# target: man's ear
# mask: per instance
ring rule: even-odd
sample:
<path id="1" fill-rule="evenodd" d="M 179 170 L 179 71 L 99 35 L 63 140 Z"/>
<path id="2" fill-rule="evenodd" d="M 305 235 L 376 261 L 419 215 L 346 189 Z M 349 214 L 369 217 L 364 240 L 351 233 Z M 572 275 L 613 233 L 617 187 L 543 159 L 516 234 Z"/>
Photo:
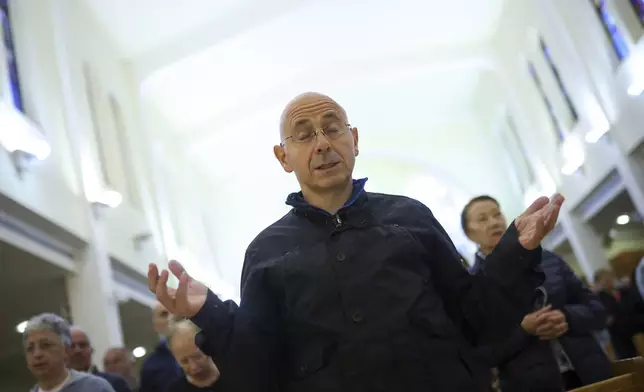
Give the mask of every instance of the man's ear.
<path id="1" fill-rule="evenodd" d="M 359 146 L 358 148 L 359 136 L 358 129 L 355 127 L 351 129 L 352 136 L 354 140 L 354 155 L 357 156 L 359 155 Z"/>
<path id="2" fill-rule="evenodd" d="M 290 173 L 294 172 L 293 171 L 292 167 L 288 164 L 285 151 L 283 147 L 279 145 L 275 145 L 273 151 L 274 149 L 274 155 L 275 157 L 283 168 L 285 172 Z"/>

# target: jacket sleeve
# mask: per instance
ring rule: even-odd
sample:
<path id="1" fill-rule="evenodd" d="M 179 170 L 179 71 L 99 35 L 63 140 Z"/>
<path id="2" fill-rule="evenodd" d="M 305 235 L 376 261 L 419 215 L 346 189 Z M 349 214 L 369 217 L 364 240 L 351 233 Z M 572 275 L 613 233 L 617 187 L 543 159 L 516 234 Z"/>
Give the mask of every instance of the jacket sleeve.
<path id="1" fill-rule="evenodd" d="M 191 319 L 201 330 L 196 339 L 196 343 L 205 354 L 211 357 L 236 390 L 267 390 L 277 382 L 278 372 L 276 366 L 280 361 L 276 359 L 280 352 L 280 322 L 278 302 L 273 291 L 268 287 L 267 270 L 255 262 L 252 253 L 247 252 L 243 270 L 242 283 L 242 298 L 239 306 L 233 301 L 223 301 L 210 291 L 202 309 Z"/>
<path id="2" fill-rule="evenodd" d="M 493 343 L 477 347 L 476 351 L 481 359 L 490 367 L 499 367 L 508 362 L 529 344 L 535 341 L 537 338 L 529 334 L 519 325 L 510 336 L 504 341 L 497 343 Z"/>
<path id="3" fill-rule="evenodd" d="M 102 378 L 95 376 L 92 381 L 92 386 L 87 385 L 87 386 L 91 387 L 86 390 L 90 390 L 98 392 L 115 392 L 114 388 L 110 384 L 108 381 Z"/>
<path id="4" fill-rule="evenodd" d="M 415 200 L 416 206 L 415 211 L 416 223 L 412 225 L 414 233 L 425 249 L 428 259 L 428 263 L 434 277 L 433 282 L 442 298 L 446 310 L 452 320 L 458 323 L 466 338 L 473 344 L 479 346 L 504 340 L 511 335 L 531 306 L 536 288 L 543 283 L 544 275 L 539 266 L 541 259 L 541 247 L 531 251 L 523 248 L 518 240 L 518 233 L 513 221 L 492 254 L 488 255 L 485 264 L 476 275 L 471 275 L 461 263 L 460 256 L 446 232 L 427 207 Z"/>
<path id="5" fill-rule="evenodd" d="M 566 317 L 570 333 L 574 334 L 579 333 L 584 334 L 596 331 L 605 328 L 607 320 L 607 313 L 598 296 L 590 291 L 586 285 L 581 281 L 561 258 L 553 253 L 548 252 L 548 257 L 556 258 L 559 268 L 560 274 L 564 282 L 567 299 L 567 303 L 560 309 Z"/>
<path id="6" fill-rule="evenodd" d="M 115 377 L 112 383 L 112 386 L 115 391 L 116 392 L 131 392 L 131 390 L 129 386 L 125 380 L 121 377 Z"/>

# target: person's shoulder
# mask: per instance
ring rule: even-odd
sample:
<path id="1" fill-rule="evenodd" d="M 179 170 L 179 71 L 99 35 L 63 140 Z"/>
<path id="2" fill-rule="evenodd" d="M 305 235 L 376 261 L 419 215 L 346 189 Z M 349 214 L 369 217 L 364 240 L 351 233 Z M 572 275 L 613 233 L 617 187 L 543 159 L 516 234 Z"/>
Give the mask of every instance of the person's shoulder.
<path id="1" fill-rule="evenodd" d="M 124 390 L 124 386 L 126 390 L 129 390 L 129 387 L 125 379 L 119 375 L 111 373 L 103 372 L 97 372 L 95 375 L 99 376 L 103 378 L 109 382 L 114 388 L 120 390 Z"/>
<path id="2" fill-rule="evenodd" d="M 76 384 L 82 387 L 82 390 L 89 390 L 99 392 L 115 392 L 111 384 L 105 378 L 95 375 L 91 374 L 72 371 L 72 384 Z"/>
<path id="3" fill-rule="evenodd" d="M 246 259 L 253 259 L 255 255 L 260 254 L 267 249 L 278 249 L 280 244 L 286 239 L 291 240 L 296 237 L 296 234 L 300 232 L 299 220 L 292 209 L 290 211 L 279 219 L 262 230 L 251 242 L 248 246 L 246 252 Z"/>
<path id="4" fill-rule="evenodd" d="M 430 209 L 423 203 L 413 198 L 407 196 L 390 194 L 369 192 L 367 195 L 370 206 L 385 214 L 389 214 L 398 212 L 402 213 L 431 214 Z"/>

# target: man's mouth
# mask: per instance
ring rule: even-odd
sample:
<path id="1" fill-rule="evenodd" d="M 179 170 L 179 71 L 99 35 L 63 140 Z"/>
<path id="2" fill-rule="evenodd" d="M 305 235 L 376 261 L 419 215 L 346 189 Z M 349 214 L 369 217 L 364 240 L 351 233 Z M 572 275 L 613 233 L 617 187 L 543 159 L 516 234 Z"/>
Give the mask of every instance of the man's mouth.
<path id="1" fill-rule="evenodd" d="M 504 231 L 502 230 L 496 230 L 491 233 L 493 237 L 501 237 L 504 233 Z"/>
<path id="2" fill-rule="evenodd" d="M 315 170 L 319 170 L 319 171 L 331 169 L 332 168 L 339 164 L 339 162 L 335 162 L 331 163 L 326 163 L 315 167 Z"/>

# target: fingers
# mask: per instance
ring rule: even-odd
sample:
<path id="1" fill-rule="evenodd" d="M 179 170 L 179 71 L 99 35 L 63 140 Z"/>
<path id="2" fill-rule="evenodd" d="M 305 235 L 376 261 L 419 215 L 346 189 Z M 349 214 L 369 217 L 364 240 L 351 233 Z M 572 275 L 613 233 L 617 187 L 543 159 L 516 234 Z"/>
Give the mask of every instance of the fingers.
<path id="1" fill-rule="evenodd" d="M 179 279 L 182 275 L 182 274 L 186 273 L 185 269 L 184 268 L 178 261 L 174 260 L 170 260 L 168 264 L 168 267 L 172 274 Z"/>
<path id="2" fill-rule="evenodd" d="M 547 197 L 543 196 L 538 198 L 527 208 L 523 214 L 524 215 L 530 215 L 540 210 L 549 203 L 549 199 Z"/>
<path id="3" fill-rule="evenodd" d="M 189 276 L 184 271 L 179 277 L 179 282 L 178 287 L 176 291 L 175 302 L 178 311 L 180 314 L 182 309 L 187 309 L 188 305 L 188 296 Z"/>
<path id="4" fill-rule="evenodd" d="M 167 283 L 169 275 L 169 273 L 167 270 L 163 270 L 158 278 L 156 287 L 155 291 L 157 299 L 160 303 L 164 305 L 169 312 L 174 314 L 176 311 L 176 307 L 174 297 L 175 291 L 167 287 Z"/>
<path id="5" fill-rule="evenodd" d="M 151 292 L 156 293 L 156 289 L 159 276 L 158 271 L 156 264 L 151 263 L 150 265 L 149 263 L 148 273 L 147 278 L 148 276 L 148 281 L 149 289 Z"/>
<path id="6" fill-rule="evenodd" d="M 534 312 L 532 313 L 536 316 L 539 317 L 545 314 L 546 314 L 552 309 L 552 305 L 548 305 L 541 308 Z"/>
<path id="7" fill-rule="evenodd" d="M 555 227 L 560 211 L 562 205 L 564 200 L 563 196 L 557 194 L 549 204 L 546 211 L 545 220 L 545 228 L 546 232 L 550 232 Z"/>

